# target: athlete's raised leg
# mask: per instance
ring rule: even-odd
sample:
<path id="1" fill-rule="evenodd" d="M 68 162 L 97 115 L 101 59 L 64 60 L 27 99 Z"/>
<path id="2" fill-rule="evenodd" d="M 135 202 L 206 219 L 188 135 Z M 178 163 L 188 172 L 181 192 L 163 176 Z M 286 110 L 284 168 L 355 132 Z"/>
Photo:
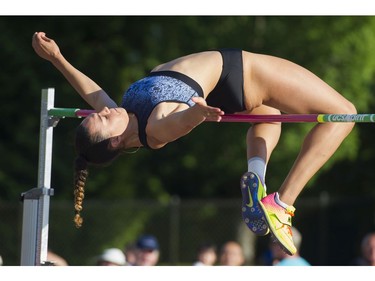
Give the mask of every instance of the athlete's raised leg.
<path id="1" fill-rule="evenodd" d="M 354 105 L 314 74 L 302 67 L 289 61 L 271 56 L 246 53 L 251 65 L 251 77 L 247 78 L 247 85 L 252 85 L 252 90 L 249 86 L 245 88 L 245 96 L 251 101 L 251 97 L 258 102 L 276 108 L 285 113 L 311 114 L 316 113 L 357 114 Z M 295 251 L 291 234 L 291 217 L 294 212 L 293 204 L 307 183 L 334 153 L 353 128 L 354 123 L 325 123 L 315 125 L 305 138 L 299 154 L 280 188 L 277 192 L 262 199 L 260 203 L 271 231 L 286 251 L 292 255 Z M 264 140 L 266 144 L 274 142 L 274 137 L 268 136 L 267 130 L 258 132 L 258 139 Z M 268 145 L 259 146 L 253 150 L 260 155 L 266 155 L 260 150 Z"/>

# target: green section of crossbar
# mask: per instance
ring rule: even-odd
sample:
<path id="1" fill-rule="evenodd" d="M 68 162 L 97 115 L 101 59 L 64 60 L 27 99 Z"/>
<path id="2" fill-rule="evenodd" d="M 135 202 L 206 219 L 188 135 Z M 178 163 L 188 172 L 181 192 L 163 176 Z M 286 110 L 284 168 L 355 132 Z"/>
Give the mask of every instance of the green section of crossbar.
<path id="1" fill-rule="evenodd" d="M 60 117 L 68 117 L 77 118 L 76 112 L 80 110 L 81 109 L 75 108 L 53 108 L 49 110 L 48 113 L 49 116 Z"/>
<path id="2" fill-rule="evenodd" d="M 319 114 L 317 118 L 317 121 L 322 123 L 327 122 L 346 122 L 365 123 L 371 123 L 375 122 L 375 114 L 354 114 L 350 115 L 344 114 Z"/>

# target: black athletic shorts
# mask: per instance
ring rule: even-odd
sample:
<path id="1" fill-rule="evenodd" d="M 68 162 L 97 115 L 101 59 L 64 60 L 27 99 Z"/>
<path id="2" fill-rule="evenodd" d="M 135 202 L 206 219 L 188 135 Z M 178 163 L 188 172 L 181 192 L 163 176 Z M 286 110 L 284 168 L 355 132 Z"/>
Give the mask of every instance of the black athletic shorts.
<path id="1" fill-rule="evenodd" d="M 243 81 L 243 72 L 242 49 L 220 49 L 218 50 L 221 54 L 223 59 L 223 67 L 220 79 L 215 87 L 209 94 L 206 100 L 208 105 L 218 107 L 222 109 L 226 113 L 231 113 L 240 112 L 245 110 L 244 98 Z"/>

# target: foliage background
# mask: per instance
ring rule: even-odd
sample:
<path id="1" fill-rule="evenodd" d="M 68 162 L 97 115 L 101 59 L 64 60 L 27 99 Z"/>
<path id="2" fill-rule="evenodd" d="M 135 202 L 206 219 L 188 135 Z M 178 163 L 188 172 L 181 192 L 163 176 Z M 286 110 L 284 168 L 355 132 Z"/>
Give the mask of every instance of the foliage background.
<path id="1" fill-rule="evenodd" d="M 369 16 L 5 16 L 0 18 L 0 73 L 1 97 L 0 188 L 0 208 L 18 208 L 20 194 L 35 186 L 37 179 L 40 101 L 41 89 L 51 87 L 56 89 L 55 105 L 59 107 L 71 107 L 88 108 L 85 104 L 53 66 L 36 55 L 31 47 L 31 36 L 36 31 L 44 31 L 58 43 L 64 55 L 71 63 L 98 83 L 119 103 L 126 88 L 158 64 L 189 53 L 224 47 L 237 47 L 251 51 L 283 57 L 308 68 L 352 101 L 363 114 L 375 112 L 374 84 L 375 58 L 375 17 Z M 200 126 L 187 136 L 158 151 L 142 150 L 135 154 L 126 155 L 109 168 L 91 169 L 86 196 L 87 200 L 110 202 L 117 200 L 153 200 L 162 204 L 169 204 L 174 197 L 181 200 L 240 199 L 239 178 L 246 169 L 245 144 L 246 124 L 225 123 L 221 124 L 207 123 Z M 374 181 L 375 152 L 373 124 L 359 124 L 334 156 L 309 183 L 301 195 L 301 199 L 326 194 L 334 198 L 350 198 L 350 202 L 355 202 L 359 195 L 375 198 Z M 72 180 L 74 153 L 72 142 L 77 120 L 63 120 L 54 131 L 52 185 L 55 190 L 53 202 L 72 201 Z M 311 128 L 312 124 L 284 124 L 282 137 L 269 165 L 267 173 L 267 185 L 270 191 L 277 190 L 297 155 L 304 134 Z M 0 255 L 11 257 L 9 262 L 17 265 L 19 252 L 20 216 L 15 210 L 0 220 Z M 107 224 L 117 224 L 116 230 L 122 237 L 108 235 L 105 242 L 92 249 L 92 255 L 107 245 L 123 245 L 144 231 L 150 216 L 138 211 L 131 214 L 133 227 L 108 219 Z M 351 240 L 357 243 L 365 233 L 374 229 L 374 221 L 364 220 Z M 64 246 L 56 245 L 57 249 L 75 263 L 79 263 L 80 254 L 73 251 L 67 252 Z M 59 214 L 69 221 L 73 214 L 73 205 L 70 213 L 65 211 Z M 82 245 L 83 238 L 79 234 L 71 244 Z M 357 221 L 355 217 L 345 223 L 349 228 Z"/>

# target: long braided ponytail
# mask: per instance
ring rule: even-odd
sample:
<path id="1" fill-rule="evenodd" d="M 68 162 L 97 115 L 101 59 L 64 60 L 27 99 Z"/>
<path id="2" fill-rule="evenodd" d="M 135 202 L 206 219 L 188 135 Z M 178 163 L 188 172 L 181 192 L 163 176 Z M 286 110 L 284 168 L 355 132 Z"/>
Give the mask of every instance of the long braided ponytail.
<path id="1" fill-rule="evenodd" d="M 83 222 L 83 218 L 81 216 L 81 212 L 83 208 L 84 190 L 86 181 L 88 174 L 88 165 L 86 160 L 85 160 L 81 155 L 76 158 L 75 163 L 75 170 L 74 193 L 74 207 L 75 211 L 74 222 L 77 228 L 81 227 Z"/>
<path id="2" fill-rule="evenodd" d="M 109 164 L 120 155 L 122 149 L 112 149 L 110 146 L 110 139 L 98 134 L 90 134 L 87 128 L 81 124 L 76 131 L 76 135 L 75 146 L 78 156 L 75 161 L 74 176 L 74 207 L 75 211 L 74 222 L 77 228 L 82 227 L 83 219 L 81 216 L 81 212 L 83 208 L 83 202 L 85 190 L 85 186 L 88 175 L 88 168 L 89 164 L 100 166 L 105 166 Z"/>

